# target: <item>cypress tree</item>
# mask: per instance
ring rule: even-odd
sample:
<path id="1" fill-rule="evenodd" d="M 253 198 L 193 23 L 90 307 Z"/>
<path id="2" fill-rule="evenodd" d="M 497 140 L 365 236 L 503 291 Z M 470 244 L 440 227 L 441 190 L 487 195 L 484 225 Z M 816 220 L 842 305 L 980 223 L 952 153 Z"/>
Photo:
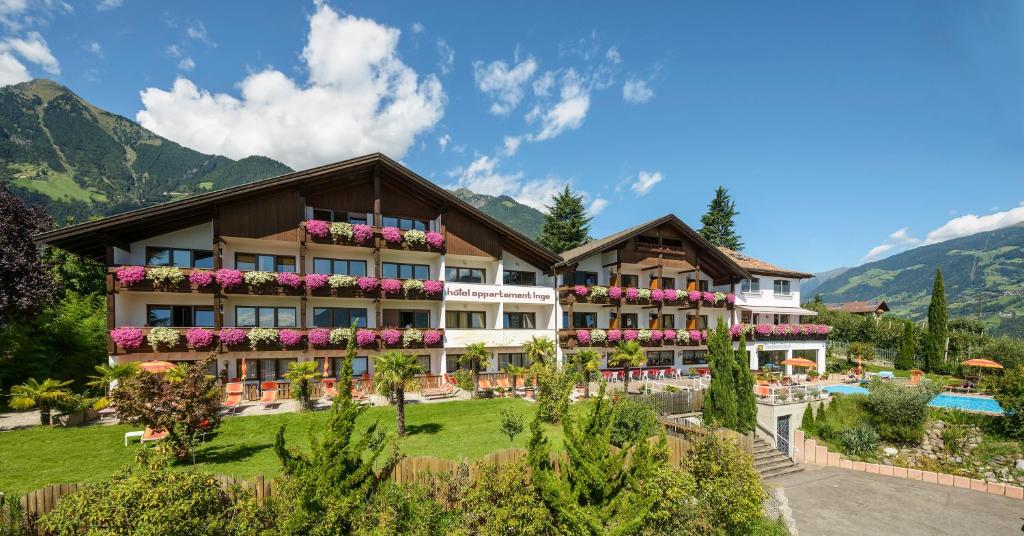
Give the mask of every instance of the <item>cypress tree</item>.
<path id="1" fill-rule="evenodd" d="M 815 424 L 813 408 L 811 403 L 807 403 L 803 415 L 800 428 L 801 429 L 808 433 L 813 433 Z"/>
<path id="2" fill-rule="evenodd" d="M 734 219 L 739 213 L 736 209 L 735 203 L 728 194 L 726 187 L 720 186 L 716 189 L 714 199 L 709 203 L 707 212 L 701 218 L 702 227 L 699 229 L 699 233 L 712 244 L 716 246 L 729 248 L 737 251 L 742 250 L 743 246 L 740 236 L 736 233 Z"/>
<path id="3" fill-rule="evenodd" d="M 737 429 L 737 399 L 736 386 L 734 380 L 734 361 L 728 329 L 720 322 L 717 328 L 710 333 L 708 343 L 708 359 L 712 374 L 711 382 L 705 398 L 703 416 L 706 423 L 732 429 Z"/>
<path id="4" fill-rule="evenodd" d="M 915 367 L 914 350 L 914 327 L 912 322 L 906 321 L 904 326 L 899 355 L 895 363 L 895 367 L 900 370 L 909 370 Z"/>
<path id="5" fill-rule="evenodd" d="M 944 361 L 947 333 L 947 326 L 948 314 L 941 270 L 937 267 L 930 304 L 928 308 L 928 331 L 927 348 L 925 354 L 924 369 L 927 373 Z"/>
<path id="6" fill-rule="evenodd" d="M 757 409 L 754 387 L 755 380 L 749 366 L 749 358 L 747 354 L 745 335 L 742 334 L 734 358 L 734 379 L 737 395 L 737 431 L 744 432 L 751 432 L 756 429 Z"/>
<path id="7" fill-rule="evenodd" d="M 542 227 L 538 236 L 538 242 L 549 250 L 560 253 L 584 244 L 588 241 L 591 217 L 586 214 L 582 195 L 574 195 L 567 184 L 562 192 L 552 197 L 552 205 L 547 208 Z"/>

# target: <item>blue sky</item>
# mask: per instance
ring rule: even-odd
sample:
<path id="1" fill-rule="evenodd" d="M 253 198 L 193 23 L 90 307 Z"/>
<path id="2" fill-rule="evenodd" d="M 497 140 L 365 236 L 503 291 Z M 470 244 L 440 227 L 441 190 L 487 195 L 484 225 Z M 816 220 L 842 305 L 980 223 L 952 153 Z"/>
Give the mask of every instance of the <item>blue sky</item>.
<path id="1" fill-rule="evenodd" d="M 509 195 L 536 206 L 566 181 L 583 193 L 595 213 L 595 237 L 671 211 L 696 228 L 716 185 L 726 185 L 740 208 L 738 226 L 749 254 L 794 269 L 818 271 L 1024 220 L 1024 4 L 1013 2 L 671 3 L 626 9 L 622 3 L 572 3 L 532 7 L 521 3 L 253 2 L 180 2 L 160 4 L 133 0 L 86 2 L 0 0 L 0 84 L 38 76 L 56 79 L 96 105 L 137 120 L 158 133 L 195 149 L 229 155 L 266 154 L 299 169 L 380 149 L 440 184 Z"/>

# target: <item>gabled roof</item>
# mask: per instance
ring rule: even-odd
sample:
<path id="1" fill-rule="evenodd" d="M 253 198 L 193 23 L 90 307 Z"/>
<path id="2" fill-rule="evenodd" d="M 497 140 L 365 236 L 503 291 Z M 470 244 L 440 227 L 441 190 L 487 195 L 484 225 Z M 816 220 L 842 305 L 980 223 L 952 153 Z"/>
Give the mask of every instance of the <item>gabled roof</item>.
<path id="1" fill-rule="evenodd" d="M 673 224 L 679 228 L 687 238 L 695 242 L 709 252 L 714 259 L 743 277 L 749 276 L 745 269 L 737 263 L 730 257 L 711 244 L 702 236 L 687 225 L 683 221 L 673 214 L 668 214 L 656 219 L 637 225 L 566 251 L 561 254 L 562 260 L 555 267 L 562 267 L 599 253 L 610 248 L 616 247 L 633 237 L 651 229 L 667 223 Z"/>
<path id="2" fill-rule="evenodd" d="M 217 205 L 295 187 L 311 187 L 326 184 L 337 179 L 340 173 L 371 173 L 376 166 L 382 166 L 419 188 L 420 192 L 468 214 L 506 239 L 506 244 L 528 252 L 548 267 L 559 260 L 559 256 L 527 237 L 458 198 L 447 190 L 433 183 L 381 153 L 375 153 L 339 162 L 181 199 L 35 235 L 33 241 L 53 245 L 91 258 L 103 258 L 107 244 L 113 241 L 127 242 L 212 220 Z"/>
<path id="3" fill-rule="evenodd" d="M 874 313 L 880 309 L 887 312 L 889 308 L 884 300 L 878 301 L 857 301 L 841 303 L 827 303 L 826 306 L 829 310 L 833 310 L 851 313 Z"/>
<path id="4" fill-rule="evenodd" d="M 718 248 L 733 259 L 741 266 L 753 274 L 759 274 L 774 275 L 802 279 L 808 279 L 813 277 L 813 274 L 782 268 L 769 263 L 749 256 L 744 253 L 723 247 Z"/>

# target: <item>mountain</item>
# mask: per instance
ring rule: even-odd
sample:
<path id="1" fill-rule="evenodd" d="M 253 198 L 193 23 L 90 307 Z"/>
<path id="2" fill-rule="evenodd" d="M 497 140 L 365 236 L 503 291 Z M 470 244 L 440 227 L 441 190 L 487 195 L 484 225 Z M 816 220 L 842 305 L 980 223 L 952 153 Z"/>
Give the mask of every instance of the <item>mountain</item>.
<path id="1" fill-rule="evenodd" d="M 65 87 L 50 80 L 38 79 L 20 84 L 0 88 L 0 176 L 16 194 L 31 202 L 43 204 L 58 223 L 63 224 L 67 216 L 82 221 L 290 172 L 289 166 L 266 157 L 252 156 L 238 160 L 197 152 L 159 136 L 126 118 L 97 108 Z"/>
<path id="2" fill-rule="evenodd" d="M 811 278 L 802 282 L 801 283 L 801 294 L 805 296 L 813 296 L 819 287 L 827 281 L 841 275 L 850 269 L 849 267 L 841 267 L 817 273 Z"/>
<path id="3" fill-rule="evenodd" d="M 838 302 L 885 299 L 894 313 L 906 315 L 916 319 L 925 319 L 936 268 L 941 268 L 951 316 L 970 316 L 983 320 L 993 333 L 1021 336 L 1024 332 L 1024 222 L 1013 226 L 915 248 L 887 258 L 852 268 L 821 283 L 814 292 L 821 294 L 824 302 Z"/>
<path id="4" fill-rule="evenodd" d="M 544 214 L 538 210 L 518 202 L 507 196 L 493 196 L 475 193 L 465 188 L 461 188 L 453 191 L 456 196 L 478 209 L 527 236 L 535 239 L 538 235 L 543 224 Z"/>

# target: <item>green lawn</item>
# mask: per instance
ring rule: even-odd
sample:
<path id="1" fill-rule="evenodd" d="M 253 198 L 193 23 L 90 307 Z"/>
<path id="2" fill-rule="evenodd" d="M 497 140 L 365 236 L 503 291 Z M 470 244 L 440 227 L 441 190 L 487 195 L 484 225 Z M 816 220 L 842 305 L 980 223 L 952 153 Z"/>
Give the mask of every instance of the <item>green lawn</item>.
<path id="1" fill-rule="evenodd" d="M 123 447 L 123 436 L 126 431 L 141 429 L 135 426 L 118 425 L 69 428 L 34 427 L 30 429 L 0 432 L 0 491 L 13 495 L 20 495 L 51 483 L 86 482 L 103 479 L 119 468 L 130 463 L 139 444 Z M 454 459 L 475 459 L 494 451 L 509 447 L 508 439 L 499 433 L 499 410 L 511 407 L 521 412 L 529 422 L 536 406 L 532 403 L 513 399 L 493 399 L 411 405 L 407 407 L 408 435 L 399 442 L 403 453 L 410 456 L 433 456 Z M 202 447 L 197 456 L 197 465 L 213 473 L 244 477 L 260 474 L 270 476 L 278 474 L 279 464 L 273 452 L 274 437 L 280 425 L 287 425 L 286 437 L 290 445 L 308 448 L 308 430 L 313 426 L 319 431 L 326 417 L 325 411 L 304 414 L 290 413 L 225 419 L 216 437 Z M 396 426 L 393 407 L 374 407 L 366 411 L 359 420 L 360 429 L 378 419 L 389 432 Z M 562 448 L 562 431 L 560 427 L 547 426 L 547 432 L 553 448 Z M 526 447 L 528 429 L 517 438 L 515 446 Z M 572 409 L 578 412 L 582 405 L 576 404 Z"/>

